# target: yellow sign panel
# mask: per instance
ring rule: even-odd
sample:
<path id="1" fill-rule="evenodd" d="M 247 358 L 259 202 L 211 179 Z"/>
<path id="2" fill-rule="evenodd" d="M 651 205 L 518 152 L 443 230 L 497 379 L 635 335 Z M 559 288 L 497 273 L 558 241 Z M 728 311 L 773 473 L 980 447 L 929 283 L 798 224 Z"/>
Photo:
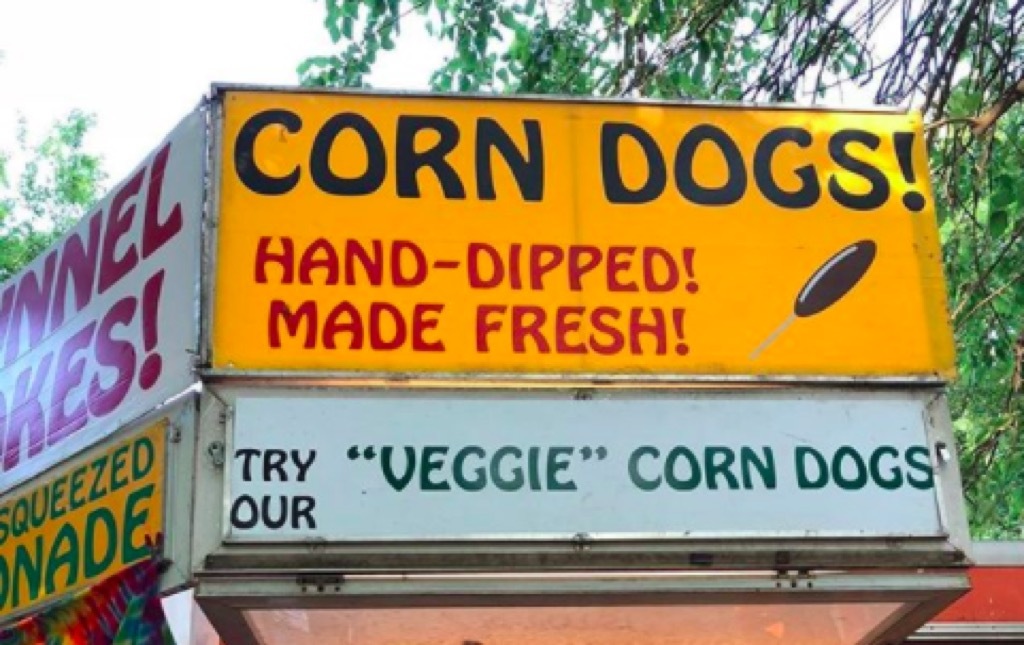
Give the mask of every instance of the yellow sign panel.
<path id="1" fill-rule="evenodd" d="M 213 340 L 216 369 L 348 372 L 762 376 L 951 376 L 954 363 L 938 236 L 919 115 L 690 106 L 227 91 L 225 101 Z"/>
<path id="2" fill-rule="evenodd" d="M 78 590 L 117 572 L 151 555 L 145 541 L 163 530 L 163 499 L 166 421 L 161 421 L 142 432 L 101 452 L 91 452 L 43 483 L 0 503 L 0 616 L 25 610 L 61 595 Z"/>

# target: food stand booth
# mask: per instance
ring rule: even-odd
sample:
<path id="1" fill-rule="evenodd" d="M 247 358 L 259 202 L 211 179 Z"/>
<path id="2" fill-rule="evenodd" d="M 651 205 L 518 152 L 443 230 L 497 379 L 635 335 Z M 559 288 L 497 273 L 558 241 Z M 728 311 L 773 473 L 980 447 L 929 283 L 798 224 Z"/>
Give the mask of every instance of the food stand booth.
<path id="1" fill-rule="evenodd" d="M 15 624 L 151 557 L 160 560 L 164 613 L 179 638 L 198 643 L 502 644 L 507 643 L 897 643 L 907 639 L 969 589 L 970 545 L 944 385 L 955 363 L 919 115 L 764 106 L 368 93 L 219 85 L 142 165 L 71 232 L 0 291 L 4 401 L 22 401 L 5 429 L 1 501 L 23 520 L 37 489 L 86 513 L 80 557 L 69 555 L 67 518 L 55 513 L 20 526 L 17 540 L 1 541 L 4 624 Z M 106 450 L 119 496 L 137 484 L 152 503 L 93 500 L 74 483 L 94 476 L 95 450 Z"/>

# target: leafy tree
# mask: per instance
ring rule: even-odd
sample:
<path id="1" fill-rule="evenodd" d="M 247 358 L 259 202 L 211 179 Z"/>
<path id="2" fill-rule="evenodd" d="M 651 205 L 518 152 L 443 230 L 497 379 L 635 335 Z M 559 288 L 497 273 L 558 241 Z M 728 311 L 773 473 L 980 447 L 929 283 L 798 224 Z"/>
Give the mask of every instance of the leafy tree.
<path id="1" fill-rule="evenodd" d="M 307 59 L 297 69 L 303 84 L 363 88 L 381 57 L 408 28 L 424 28 L 449 55 L 429 80 L 436 90 L 571 94 L 812 103 L 826 97 L 840 100 L 847 91 L 871 92 L 877 103 L 918 107 L 931 122 L 929 140 L 933 178 L 938 194 L 950 299 L 959 352 L 959 379 L 950 390 L 973 529 L 983 537 L 1021 537 L 1024 514 L 1024 452 L 1021 439 L 1024 399 L 1024 146 L 1018 140 L 1024 117 L 1017 105 L 1024 97 L 1024 2 L 1017 0 L 514 0 L 326 0 L 325 26 L 339 51 Z"/>
<path id="2" fill-rule="evenodd" d="M 83 139 L 94 123 L 94 118 L 79 111 L 74 111 L 65 118 L 55 123 L 40 143 L 32 144 L 24 121 L 19 126 L 18 141 L 21 156 L 26 160 L 17 182 L 12 182 L 9 172 L 10 155 L 0 153 L 0 281 L 5 280 L 30 261 L 75 223 L 83 211 L 98 199 L 105 176 L 98 157 L 84 152 Z"/>
<path id="3" fill-rule="evenodd" d="M 966 130 L 954 131 L 937 142 L 931 153 L 945 244 L 944 255 L 954 326 L 958 343 L 958 380 L 951 389 L 951 405 L 961 450 L 961 462 L 965 487 L 975 531 L 981 537 L 1021 537 L 1024 502 L 1021 486 L 1024 476 L 1021 429 L 1024 418 L 1024 398 L 1022 392 L 1024 357 L 1024 148 L 1018 134 L 1024 126 L 1024 110 L 1018 109 L 1007 112 L 990 134 L 979 139 Z M 974 113 L 976 98 L 966 91 L 953 92 L 950 104 L 963 113 Z"/>

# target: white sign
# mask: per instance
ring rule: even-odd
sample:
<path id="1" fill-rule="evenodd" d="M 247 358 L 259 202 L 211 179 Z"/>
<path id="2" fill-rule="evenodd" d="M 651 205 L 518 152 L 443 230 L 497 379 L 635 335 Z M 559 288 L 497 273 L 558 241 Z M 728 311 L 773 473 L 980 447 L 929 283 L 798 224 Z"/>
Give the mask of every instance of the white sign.
<path id="1" fill-rule="evenodd" d="M 364 540 L 383 541 L 517 539 L 622 538 L 909 536 L 942 536 L 928 432 L 927 395 L 878 392 L 822 395 L 815 393 L 612 394 L 589 400 L 573 400 L 567 393 L 402 392 L 333 395 L 329 398 L 264 396 L 238 399 L 229 462 L 231 485 L 226 518 L 231 540 Z"/>
<path id="2" fill-rule="evenodd" d="M 84 449 L 192 385 L 191 353 L 197 350 L 197 306 L 200 222 L 203 207 L 204 115 L 195 112 L 182 121 L 157 149 L 103 200 L 86 213 L 79 224 L 0 289 L 0 493 Z"/>

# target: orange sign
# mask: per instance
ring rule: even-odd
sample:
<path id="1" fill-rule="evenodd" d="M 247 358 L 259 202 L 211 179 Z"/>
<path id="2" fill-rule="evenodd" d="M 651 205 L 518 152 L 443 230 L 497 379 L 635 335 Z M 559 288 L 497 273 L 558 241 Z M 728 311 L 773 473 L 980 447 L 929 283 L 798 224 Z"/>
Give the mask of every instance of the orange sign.
<path id="1" fill-rule="evenodd" d="M 946 377 L 954 367 L 935 217 L 918 115 L 671 105 L 232 91 L 225 92 L 212 354 L 215 369 L 256 371 L 725 376 Z"/>
<path id="2" fill-rule="evenodd" d="M 145 538 L 155 538 L 163 529 L 163 499 L 166 420 L 161 420 L 134 436 L 103 450 L 86 452 L 71 465 L 24 492 L 15 494 L 0 503 L 0 615 L 33 607 L 67 593 L 76 591 L 150 556 Z"/>

